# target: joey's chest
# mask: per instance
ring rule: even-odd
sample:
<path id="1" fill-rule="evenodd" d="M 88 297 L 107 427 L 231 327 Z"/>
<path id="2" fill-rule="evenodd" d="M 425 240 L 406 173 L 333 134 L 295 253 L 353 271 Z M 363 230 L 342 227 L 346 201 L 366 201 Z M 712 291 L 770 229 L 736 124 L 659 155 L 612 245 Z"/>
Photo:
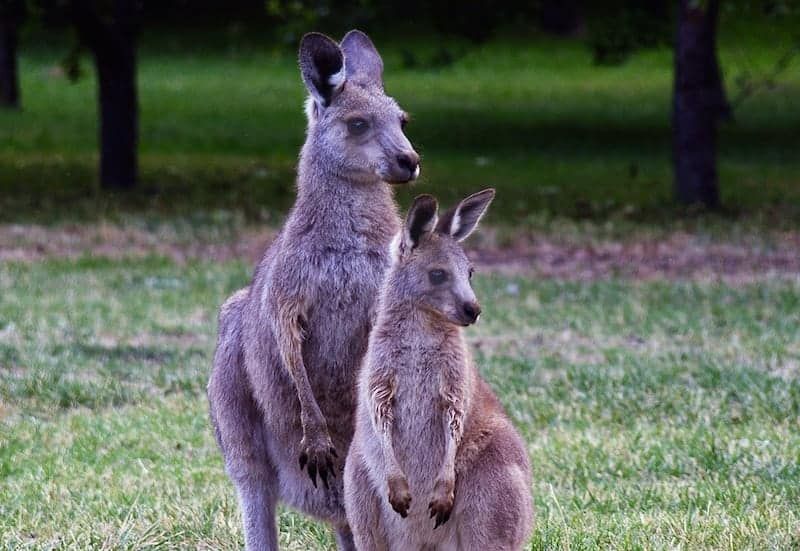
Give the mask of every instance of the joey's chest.
<path id="1" fill-rule="evenodd" d="M 437 347 L 431 346 L 408 352 L 398 357 L 398 362 L 395 373 L 395 390 L 394 403 L 395 417 L 406 430 L 412 433 L 417 432 L 421 424 L 426 424 L 441 413 L 442 389 L 445 383 L 444 374 L 444 358 Z"/>
<path id="2" fill-rule="evenodd" d="M 441 390 L 444 382 L 437 351 L 433 350 L 426 350 L 427 354 L 412 354 L 407 357 L 395 381 L 395 393 L 392 406 L 393 415 L 392 438 L 397 458 L 413 487 L 428 486 L 428 479 L 433 476 L 434 469 L 428 468 L 433 464 L 439 464 L 444 451 L 445 435 L 445 420 Z"/>

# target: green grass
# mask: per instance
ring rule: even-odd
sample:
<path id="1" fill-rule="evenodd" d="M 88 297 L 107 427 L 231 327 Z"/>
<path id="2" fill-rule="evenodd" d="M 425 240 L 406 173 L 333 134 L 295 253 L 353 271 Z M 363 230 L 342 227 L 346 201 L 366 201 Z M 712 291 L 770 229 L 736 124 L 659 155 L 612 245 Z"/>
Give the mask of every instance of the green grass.
<path id="1" fill-rule="evenodd" d="M 482 275 L 475 286 L 487 314 L 467 334 L 482 369 L 526 439 L 533 466 L 533 493 L 538 517 L 530 549 L 790 549 L 800 547 L 800 381 L 800 284 L 795 280 L 768 279 L 736 287 L 719 283 L 606 281 L 571 283 Z M 227 293 L 247 281 L 250 269 L 241 263 L 174 262 L 151 258 L 125 261 L 92 260 L 0 264 L 0 545 L 8 549 L 163 548 L 237 549 L 242 545 L 235 494 L 224 474 L 208 421 L 204 389 L 213 349 L 215 310 Z M 294 513 L 281 511 L 281 540 L 286 549 L 332 549 L 328 530 Z"/>
<path id="2" fill-rule="evenodd" d="M 530 549 L 800 549 L 800 282 L 763 277 L 751 283 L 598 281 L 566 282 L 482 274 L 475 283 L 487 315 L 467 333 L 477 360 L 529 444 L 538 518 Z M 239 549 L 242 543 L 236 499 L 210 431 L 204 392 L 214 344 L 217 307 L 226 295 L 246 282 L 252 268 L 239 261 L 83 259 L 0 264 L 0 549 L 160 548 Z M 423 190 L 441 196 L 443 203 L 490 184 L 500 192 L 488 222 L 500 227 L 487 246 L 523 240 L 531 228 L 574 244 L 685 232 L 737 246 L 753 242 L 767 248 L 800 220 L 800 58 L 794 58 L 775 86 L 745 101 L 721 132 L 720 171 L 725 214 L 696 218 L 670 206 L 669 114 L 672 54 L 665 49 L 640 52 L 620 67 L 595 67 L 580 41 L 508 36 L 465 51 L 449 68 L 402 67 L 401 51 L 408 48 L 424 59 L 438 46 L 431 38 L 407 42 L 376 29 L 372 34 L 385 55 L 387 88 L 415 117 L 408 131 L 424 157 L 423 180 L 415 189 L 397 189 L 402 204 Z M 121 248 L 128 228 L 145 247 L 164 240 L 177 246 L 235 242 L 252 221 L 274 226 L 293 199 L 294 163 L 303 136 L 302 89 L 292 53 L 246 36 L 155 32 L 143 34 L 139 76 L 141 107 L 141 189 L 121 196 L 97 190 L 94 79 L 86 62 L 87 77 L 72 85 L 52 70 L 65 51 L 61 39 L 47 46 L 28 36 L 22 55 L 23 112 L 0 112 L 0 222 L 43 222 L 71 235 L 75 223 L 99 219 L 95 240 L 119 222 Z M 796 22 L 743 22 L 724 16 L 720 53 L 732 96 L 739 74 L 765 75 L 796 36 Z M 285 549 L 333 549 L 328 529 L 285 509 L 280 516 L 281 543 Z"/>
<path id="3" fill-rule="evenodd" d="M 620 67 L 594 67 L 589 50 L 578 40 L 510 36 L 479 46 L 452 46 L 465 52 L 452 66 L 438 69 L 402 67 L 401 50 L 408 49 L 424 56 L 435 47 L 432 39 L 401 40 L 396 35 L 376 30 L 373 34 L 386 59 L 386 88 L 415 116 L 408 132 L 425 159 L 420 190 L 435 192 L 446 201 L 488 185 L 498 187 L 497 207 L 512 221 L 543 212 L 555 216 L 672 221 L 669 118 L 672 70 L 671 52 L 666 48 L 639 52 Z M 50 220 L 110 217 L 127 210 L 187 213 L 221 208 L 242 211 L 251 220 L 261 220 L 265 212 L 284 211 L 291 201 L 294 164 L 305 126 L 300 106 L 304 95 L 293 53 L 245 37 L 209 38 L 217 47 L 202 47 L 204 35 L 145 33 L 142 38 L 140 70 L 142 190 L 122 198 L 97 191 L 95 180 L 96 148 L 95 86 L 90 63 L 84 62 L 86 77 L 73 85 L 53 71 L 65 48 L 43 46 L 35 35 L 22 48 L 23 112 L 0 114 L 0 220 Z M 732 214 L 758 212 L 793 225 L 800 208 L 800 102 L 800 56 L 796 56 L 772 87 L 741 103 L 734 121 L 721 130 L 720 165 L 722 198 Z M 731 16 L 721 24 L 721 56 L 731 97 L 736 95 L 736 79 L 743 74 L 766 75 L 797 38 L 794 20 L 740 22 Z M 413 192 L 402 192 L 401 199 L 406 203 Z"/>

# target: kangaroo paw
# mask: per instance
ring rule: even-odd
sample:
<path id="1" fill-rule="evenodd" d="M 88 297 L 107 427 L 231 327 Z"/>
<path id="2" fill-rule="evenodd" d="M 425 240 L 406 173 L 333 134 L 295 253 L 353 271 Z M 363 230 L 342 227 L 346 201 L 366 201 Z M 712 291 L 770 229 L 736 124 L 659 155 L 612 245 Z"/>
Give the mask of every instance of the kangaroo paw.
<path id="1" fill-rule="evenodd" d="M 410 507 L 411 499 L 410 491 L 406 477 L 395 477 L 388 480 L 388 498 L 393 510 L 397 512 L 402 518 L 406 518 Z"/>
<path id="2" fill-rule="evenodd" d="M 454 481 L 441 480 L 436 483 L 433 496 L 428 506 L 430 514 L 430 518 L 436 518 L 434 529 L 445 523 L 449 520 L 454 504 Z"/>
<path id="3" fill-rule="evenodd" d="M 329 475 L 332 479 L 336 476 L 333 460 L 337 455 L 336 451 L 332 444 L 329 436 L 327 434 L 314 438 L 303 437 L 302 449 L 299 459 L 299 464 L 302 471 L 306 469 L 314 487 L 317 487 L 317 474 L 327 490 L 329 487 Z"/>

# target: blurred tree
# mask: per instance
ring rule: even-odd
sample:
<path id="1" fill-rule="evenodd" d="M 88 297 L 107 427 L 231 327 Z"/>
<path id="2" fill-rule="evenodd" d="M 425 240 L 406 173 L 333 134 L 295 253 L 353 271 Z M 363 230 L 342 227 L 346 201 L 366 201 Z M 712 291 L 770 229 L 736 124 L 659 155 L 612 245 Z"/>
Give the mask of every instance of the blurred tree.
<path id="1" fill-rule="evenodd" d="M 670 2 L 666 0 L 654 0 L 647 2 L 632 0 L 606 0 L 597 2 L 584 2 L 583 9 L 587 24 L 587 32 L 586 41 L 593 54 L 594 62 L 599 65 L 613 65 L 622 64 L 635 50 L 669 44 L 671 25 Z"/>
<path id="2" fill-rule="evenodd" d="M 717 53 L 716 41 L 719 0 L 679 0 L 674 50 L 674 87 L 672 125 L 673 137 L 674 191 L 677 201 L 686 204 L 701 204 L 709 209 L 719 207 L 719 196 L 717 172 L 717 127 L 721 118 L 730 116 L 730 108 L 725 95 Z"/>
<path id="3" fill-rule="evenodd" d="M 107 2 L 87 0 L 73 0 L 68 7 L 70 18 L 77 30 L 80 41 L 92 52 L 97 77 L 99 105 L 100 183 L 103 188 L 123 190 L 135 187 L 137 181 L 138 109 L 136 82 L 136 45 L 140 19 L 140 6 L 136 0 L 112 0 Z"/>
<path id="4" fill-rule="evenodd" d="M 0 0 L 0 106 L 15 109 L 20 107 L 20 99 L 18 75 L 17 51 L 18 45 L 18 31 L 25 15 L 25 4 L 23 0 Z"/>
<path id="5" fill-rule="evenodd" d="M 540 8 L 539 24 L 544 31 L 554 34 L 564 36 L 570 35 L 579 30 L 582 22 L 579 0 L 542 0 Z"/>

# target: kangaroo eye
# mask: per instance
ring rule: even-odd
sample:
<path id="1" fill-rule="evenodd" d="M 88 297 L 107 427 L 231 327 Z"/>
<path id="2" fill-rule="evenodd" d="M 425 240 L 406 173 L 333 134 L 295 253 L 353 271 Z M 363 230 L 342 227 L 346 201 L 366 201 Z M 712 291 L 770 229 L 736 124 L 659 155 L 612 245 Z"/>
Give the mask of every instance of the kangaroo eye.
<path id="1" fill-rule="evenodd" d="M 447 280 L 447 274 L 444 270 L 438 269 L 429 271 L 429 278 L 430 282 L 434 285 L 439 285 L 443 283 Z"/>
<path id="2" fill-rule="evenodd" d="M 474 274 L 474 268 L 470 266 L 468 274 L 469 279 L 473 279 L 472 278 Z"/>
<path id="3" fill-rule="evenodd" d="M 369 129 L 369 123 L 366 119 L 360 118 L 355 118 L 347 121 L 348 130 L 350 134 L 355 136 L 362 135 Z"/>
<path id="4" fill-rule="evenodd" d="M 403 129 L 405 129 L 409 121 L 408 117 L 404 115 L 403 117 L 402 115 L 400 122 L 402 130 Z"/>

